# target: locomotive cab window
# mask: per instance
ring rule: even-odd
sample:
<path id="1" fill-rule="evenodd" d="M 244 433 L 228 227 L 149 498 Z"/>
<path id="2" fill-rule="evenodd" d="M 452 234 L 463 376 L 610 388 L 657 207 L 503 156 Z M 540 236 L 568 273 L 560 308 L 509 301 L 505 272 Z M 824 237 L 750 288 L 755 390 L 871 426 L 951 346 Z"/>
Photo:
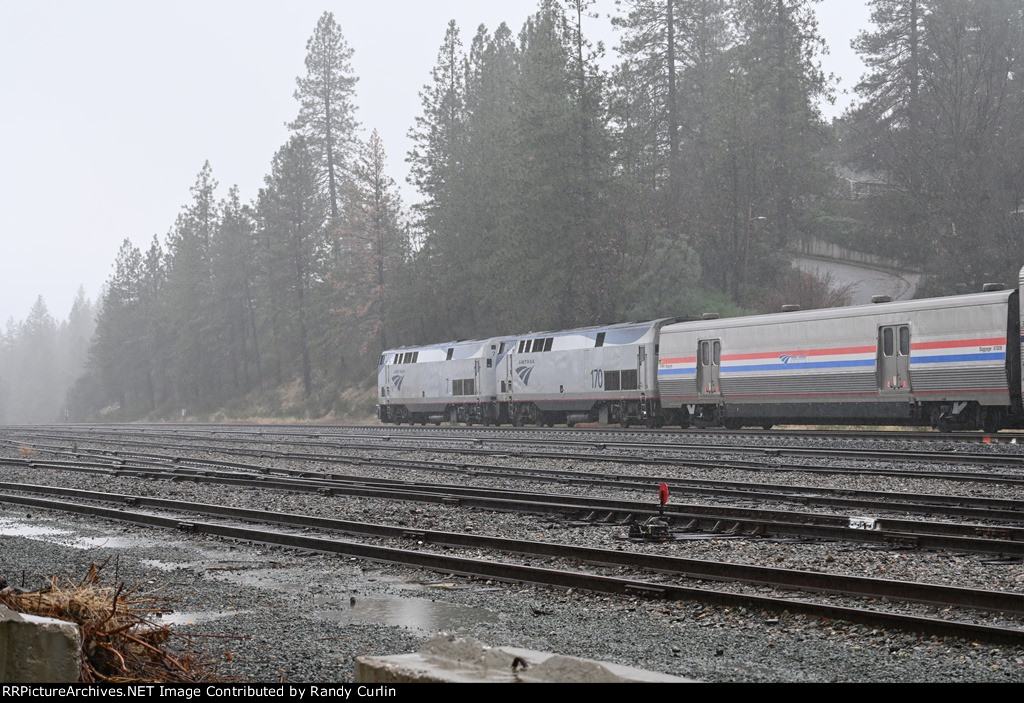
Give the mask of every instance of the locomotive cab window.
<path id="1" fill-rule="evenodd" d="M 599 348 L 604 346 L 606 332 L 602 332 L 598 333 L 595 344 L 595 348 Z"/>
<path id="2" fill-rule="evenodd" d="M 446 360 L 450 361 L 453 357 L 454 348 L 448 348 L 447 353 Z"/>

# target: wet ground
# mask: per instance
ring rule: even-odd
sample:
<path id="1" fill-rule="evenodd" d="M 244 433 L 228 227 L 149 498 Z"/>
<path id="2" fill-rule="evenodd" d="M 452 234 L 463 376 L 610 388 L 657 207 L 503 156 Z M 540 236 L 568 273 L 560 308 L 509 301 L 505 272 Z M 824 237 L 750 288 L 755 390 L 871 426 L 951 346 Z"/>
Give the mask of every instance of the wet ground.
<path id="1" fill-rule="evenodd" d="M 140 535 L 125 535 L 120 527 L 113 527 L 109 533 L 82 535 L 81 530 L 68 527 L 60 518 L 37 514 L 28 519 L 0 518 L 0 550 L 6 538 L 17 537 L 96 553 L 94 561 L 127 562 L 136 559 L 139 551 L 148 552 L 158 549 L 176 559 L 137 558 L 139 565 L 170 574 L 184 572 L 202 573 L 208 578 L 241 587 L 306 596 L 309 606 L 306 616 L 327 623 L 381 625 L 414 630 L 427 635 L 440 632 L 456 632 L 499 620 L 495 613 L 484 608 L 466 606 L 431 600 L 430 593 L 439 589 L 457 588 L 455 584 L 446 582 L 418 583 L 392 578 L 382 573 L 367 572 L 356 564 L 341 571 L 351 579 L 340 598 L 336 590 L 320 586 L 303 559 L 280 558 L 278 551 L 271 560 L 259 549 L 246 550 L 190 540 L 159 540 Z M 182 627 L 246 614 L 238 610 L 184 610 L 162 615 L 163 622 Z M 25 588 L 35 588 L 38 583 L 25 583 Z"/>

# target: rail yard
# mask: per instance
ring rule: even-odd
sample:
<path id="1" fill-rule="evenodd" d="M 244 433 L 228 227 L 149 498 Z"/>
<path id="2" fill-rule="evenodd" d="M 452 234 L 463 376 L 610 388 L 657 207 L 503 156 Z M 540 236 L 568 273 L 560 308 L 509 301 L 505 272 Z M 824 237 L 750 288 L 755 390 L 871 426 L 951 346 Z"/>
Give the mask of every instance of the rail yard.
<path id="1" fill-rule="evenodd" d="M 249 680 L 350 680 L 355 656 L 407 652 L 440 629 L 494 644 L 554 651 L 708 681 L 1024 681 L 1024 434 L 679 430 L 629 432 L 596 428 L 545 430 L 532 428 L 122 425 L 0 428 L 0 574 L 11 586 L 36 587 L 57 573 L 72 578 L 96 561 L 111 578 L 144 585 L 173 601 L 182 642 L 218 662 L 225 674 Z"/>

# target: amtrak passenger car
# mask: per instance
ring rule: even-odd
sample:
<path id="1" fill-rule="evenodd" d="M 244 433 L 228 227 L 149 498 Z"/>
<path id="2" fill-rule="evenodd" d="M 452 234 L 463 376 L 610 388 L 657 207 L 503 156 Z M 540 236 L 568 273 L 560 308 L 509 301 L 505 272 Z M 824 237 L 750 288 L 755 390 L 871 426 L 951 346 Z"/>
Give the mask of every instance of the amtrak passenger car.
<path id="1" fill-rule="evenodd" d="M 658 384 L 663 407 L 683 424 L 738 426 L 786 423 L 929 424 L 943 429 L 980 427 L 991 432 L 1021 421 L 1021 358 L 1019 292 L 996 291 L 963 296 L 683 323 L 663 329 Z"/>

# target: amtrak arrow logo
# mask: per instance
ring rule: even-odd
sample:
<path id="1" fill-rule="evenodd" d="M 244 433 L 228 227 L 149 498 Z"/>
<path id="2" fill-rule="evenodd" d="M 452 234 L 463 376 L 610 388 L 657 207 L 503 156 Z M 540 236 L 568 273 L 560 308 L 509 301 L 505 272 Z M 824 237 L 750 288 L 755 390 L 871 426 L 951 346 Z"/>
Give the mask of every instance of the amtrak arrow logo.
<path id="1" fill-rule="evenodd" d="M 516 372 L 519 377 L 522 381 L 524 385 L 528 386 L 530 378 L 534 369 L 534 366 L 527 366 L 523 366 L 517 367 Z"/>
<path id="2" fill-rule="evenodd" d="M 397 391 L 401 391 L 402 384 L 404 381 L 405 373 L 396 373 L 391 379 Z"/>

